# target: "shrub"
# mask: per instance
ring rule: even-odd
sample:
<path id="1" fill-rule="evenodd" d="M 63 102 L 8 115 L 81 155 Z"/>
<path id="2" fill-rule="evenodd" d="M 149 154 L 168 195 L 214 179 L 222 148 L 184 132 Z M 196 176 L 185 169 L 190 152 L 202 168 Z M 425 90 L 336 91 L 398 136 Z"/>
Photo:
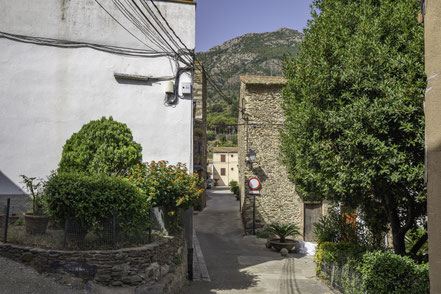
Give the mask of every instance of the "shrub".
<path id="1" fill-rule="evenodd" d="M 238 182 L 234 180 L 231 180 L 229 184 L 229 188 L 232 193 L 235 194 L 237 200 L 239 200 L 240 196 L 240 189 L 238 185 Z"/>
<path id="2" fill-rule="evenodd" d="M 132 183 L 141 188 L 153 206 L 163 206 L 170 210 L 168 214 L 173 215 L 177 208 L 187 209 L 197 203 L 203 191 L 202 187 L 203 183 L 197 174 L 189 174 L 187 169 L 184 164 L 179 163 L 176 165 L 169 165 L 167 161 L 161 161 L 157 162 L 153 161 L 149 163 L 138 164 L 129 170 L 125 177 Z"/>
<path id="3" fill-rule="evenodd" d="M 124 170 L 142 161 L 141 145 L 133 141 L 132 133 L 126 124 L 114 121 L 112 117 L 107 118 L 103 117 L 100 120 L 92 121 L 84 125 L 79 132 L 73 134 L 66 142 L 64 146 L 61 160 L 59 164 L 58 172 L 81 172 L 90 174 L 101 173 L 105 173 L 109 174 Z"/>
<path id="4" fill-rule="evenodd" d="M 428 264 L 420 265 L 415 264 L 411 258 L 394 254 L 388 251 L 368 251 L 366 247 L 359 246 L 355 244 L 347 242 L 341 242 L 337 243 L 329 242 L 324 242 L 319 244 L 313 261 L 317 264 L 316 270 L 319 276 L 333 281 L 342 293 L 348 293 L 387 294 L 391 293 L 402 294 L 400 293 L 412 294 L 429 293 Z"/>
<path id="5" fill-rule="evenodd" d="M 420 265 L 415 264 L 411 258 L 393 254 L 390 252 L 375 251 L 366 253 L 363 258 L 363 262 L 359 267 L 363 280 L 363 288 L 369 293 L 383 294 L 395 293 L 399 294 L 429 293 L 429 287 L 428 264 Z"/>
<path id="6" fill-rule="evenodd" d="M 267 232 L 273 235 L 275 235 L 279 237 L 281 243 L 285 242 L 285 238 L 289 236 L 293 236 L 294 237 L 298 235 L 301 235 L 298 226 L 295 224 L 286 224 L 274 223 L 269 225 L 266 229 Z"/>
<path id="7" fill-rule="evenodd" d="M 77 173 L 61 173 L 50 176 L 45 186 L 44 190 L 49 212 L 55 222 L 63 224 L 66 219 L 73 220 L 83 228 L 99 231 L 103 229 L 103 223 L 115 212 L 118 219 L 123 229 L 130 230 L 146 220 L 148 213 L 148 203 L 139 189 L 126 180 L 118 178 L 101 175 L 90 176 Z"/>
<path id="8" fill-rule="evenodd" d="M 330 206 L 328 210 L 328 214 L 324 216 L 321 216 L 318 222 L 314 224 L 313 233 L 316 237 L 318 243 L 327 242 L 335 242 L 346 241 L 350 240 L 356 244 L 359 238 L 357 230 L 357 225 L 348 222 L 345 216 L 341 213 L 337 207 Z"/>
<path id="9" fill-rule="evenodd" d="M 350 242 L 361 246 L 379 249 L 383 248 L 385 242 L 382 242 L 384 235 L 380 239 L 368 228 L 360 215 L 357 215 L 357 221 L 354 221 L 353 216 L 351 216 L 351 209 L 345 212 L 345 210 L 341 210 L 336 206 L 330 206 L 328 209 L 328 214 L 324 216 L 321 216 L 318 222 L 314 224 L 313 232 L 319 244 L 323 242 Z"/>
<path id="10" fill-rule="evenodd" d="M 25 184 L 25 185 L 29 193 L 32 198 L 32 214 L 35 215 L 46 215 L 46 209 L 44 201 L 44 195 L 42 189 L 43 188 L 42 184 L 45 184 L 41 181 L 43 180 L 38 179 L 35 177 L 28 177 L 24 175 L 20 175 L 23 181 L 21 182 Z"/>

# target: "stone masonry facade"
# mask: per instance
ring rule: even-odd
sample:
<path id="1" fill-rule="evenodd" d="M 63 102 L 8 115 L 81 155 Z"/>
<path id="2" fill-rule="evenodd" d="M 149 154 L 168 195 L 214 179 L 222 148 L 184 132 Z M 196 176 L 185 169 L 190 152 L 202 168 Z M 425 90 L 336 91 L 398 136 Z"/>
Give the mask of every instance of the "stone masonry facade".
<path id="1" fill-rule="evenodd" d="M 135 286 L 147 293 L 167 293 L 171 294 L 179 293 L 187 281 L 187 251 L 184 237 L 168 237 L 140 247 L 101 251 L 75 251 L 51 250 L 27 247 L 11 244 L 0 243 L 0 255 L 31 266 L 40 272 L 53 274 L 66 275 L 86 281 L 90 281 L 107 286 L 120 287 Z"/>
<path id="2" fill-rule="evenodd" d="M 250 234 L 252 230 L 253 195 L 249 195 L 247 180 L 251 177 L 258 177 L 262 184 L 260 195 L 256 195 L 256 231 L 261 230 L 266 225 L 274 222 L 287 223 L 294 223 L 299 225 L 300 231 L 303 231 L 303 202 L 296 192 L 293 183 L 289 182 L 287 169 L 281 162 L 280 139 L 280 132 L 284 122 L 284 114 L 281 106 L 282 100 L 281 91 L 286 81 L 283 77 L 243 76 L 241 82 L 239 106 L 238 137 L 239 159 L 239 183 L 241 194 L 241 210 L 245 231 Z M 246 154 L 249 149 L 256 151 L 256 158 L 251 170 L 246 162 Z"/>

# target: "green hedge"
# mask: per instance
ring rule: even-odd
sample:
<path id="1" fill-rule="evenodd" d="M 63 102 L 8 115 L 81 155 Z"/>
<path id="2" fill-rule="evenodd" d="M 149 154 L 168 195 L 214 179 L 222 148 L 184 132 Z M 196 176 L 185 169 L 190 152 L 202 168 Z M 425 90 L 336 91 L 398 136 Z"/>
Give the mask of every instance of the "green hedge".
<path id="1" fill-rule="evenodd" d="M 418 294 L 429 293 L 429 281 L 428 264 L 417 265 L 411 258 L 394 254 L 388 251 L 369 251 L 365 248 L 350 243 L 344 242 L 335 243 L 329 242 L 323 242 L 318 246 L 314 260 L 317 265 L 317 274 L 322 278 L 332 281 L 333 285 L 343 293 L 392 294 Z"/>
<path id="2" fill-rule="evenodd" d="M 66 219 L 74 220 L 78 223 L 85 229 L 99 231 L 103 229 L 103 225 L 109 217 L 116 213 L 121 228 L 128 230 L 134 228 L 143 222 L 147 221 L 148 211 L 148 203 L 139 188 L 131 184 L 124 179 L 102 175 L 92 176 L 76 173 L 62 173 L 52 175 L 45 185 L 45 194 L 49 212 L 54 221 L 58 223 L 63 224 Z"/>

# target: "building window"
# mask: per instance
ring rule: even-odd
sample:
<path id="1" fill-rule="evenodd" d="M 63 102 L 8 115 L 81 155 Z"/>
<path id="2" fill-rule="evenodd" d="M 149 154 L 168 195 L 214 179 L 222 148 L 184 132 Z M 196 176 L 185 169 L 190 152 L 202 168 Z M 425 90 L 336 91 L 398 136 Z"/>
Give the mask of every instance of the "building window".
<path id="1" fill-rule="evenodd" d="M 221 155 L 221 162 L 226 162 L 226 155 L 222 154 L 224 155 Z"/>
<path id="2" fill-rule="evenodd" d="M 231 168 L 231 171 L 234 171 L 234 168 Z"/>
<path id="3" fill-rule="evenodd" d="M 232 153 L 231 157 L 233 158 L 234 156 Z"/>
<path id="4" fill-rule="evenodd" d="M 225 176 L 226 174 L 226 169 L 225 168 L 221 168 L 221 176 Z"/>

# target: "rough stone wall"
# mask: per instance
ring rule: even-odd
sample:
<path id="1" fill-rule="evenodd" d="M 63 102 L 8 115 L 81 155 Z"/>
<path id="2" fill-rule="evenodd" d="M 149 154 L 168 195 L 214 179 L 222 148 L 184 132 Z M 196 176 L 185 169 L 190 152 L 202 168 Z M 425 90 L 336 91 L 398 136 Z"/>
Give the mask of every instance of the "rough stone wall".
<path id="1" fill-rule="evenodd" d="M 239 130 L 238 134 L 239 160 L 239 183 L 241 191 L 241 211 L 245 229 L 248 234 L 252 231 L 253 196 L 248 194 L 248 188 L 246 181 L 253 176 L 257 176 L 262 182 L 261 194 L 256 197 L 256 230 L 261 229 L 266 224 L 274 222 L 293 223 L 298 225 L 303 232 L 303 202 L 295 191 L 294 186 L 288 179 L 288 174 L 285 166 L 281 164 L 280 143 L 280 130 L 283 126 L 284 114 L 281 105 L 282 100 L 280 92 L 283 84 L 249 84 L 242 81 L 240 93 Z M 246 157 L 247 149 L 253 149 L 256 153 L 256 159 L 251 170 L 246 163 Z"/>
<path id="2" fill-rule="evenodd" d="M 162 240 L 141 247 L 102 251 L 70 251 L 38 249 L 10 244 L 0 243 L 0 255 L 29 265 L 41 272 L 53 273 L 72 276 L 107 286 L 139 286 L 145 291 L 153 289 L 162 293 L 179 293 L 186 282 L 187 268 L 187 251 L 184 237 L 169 237 Z"/>

